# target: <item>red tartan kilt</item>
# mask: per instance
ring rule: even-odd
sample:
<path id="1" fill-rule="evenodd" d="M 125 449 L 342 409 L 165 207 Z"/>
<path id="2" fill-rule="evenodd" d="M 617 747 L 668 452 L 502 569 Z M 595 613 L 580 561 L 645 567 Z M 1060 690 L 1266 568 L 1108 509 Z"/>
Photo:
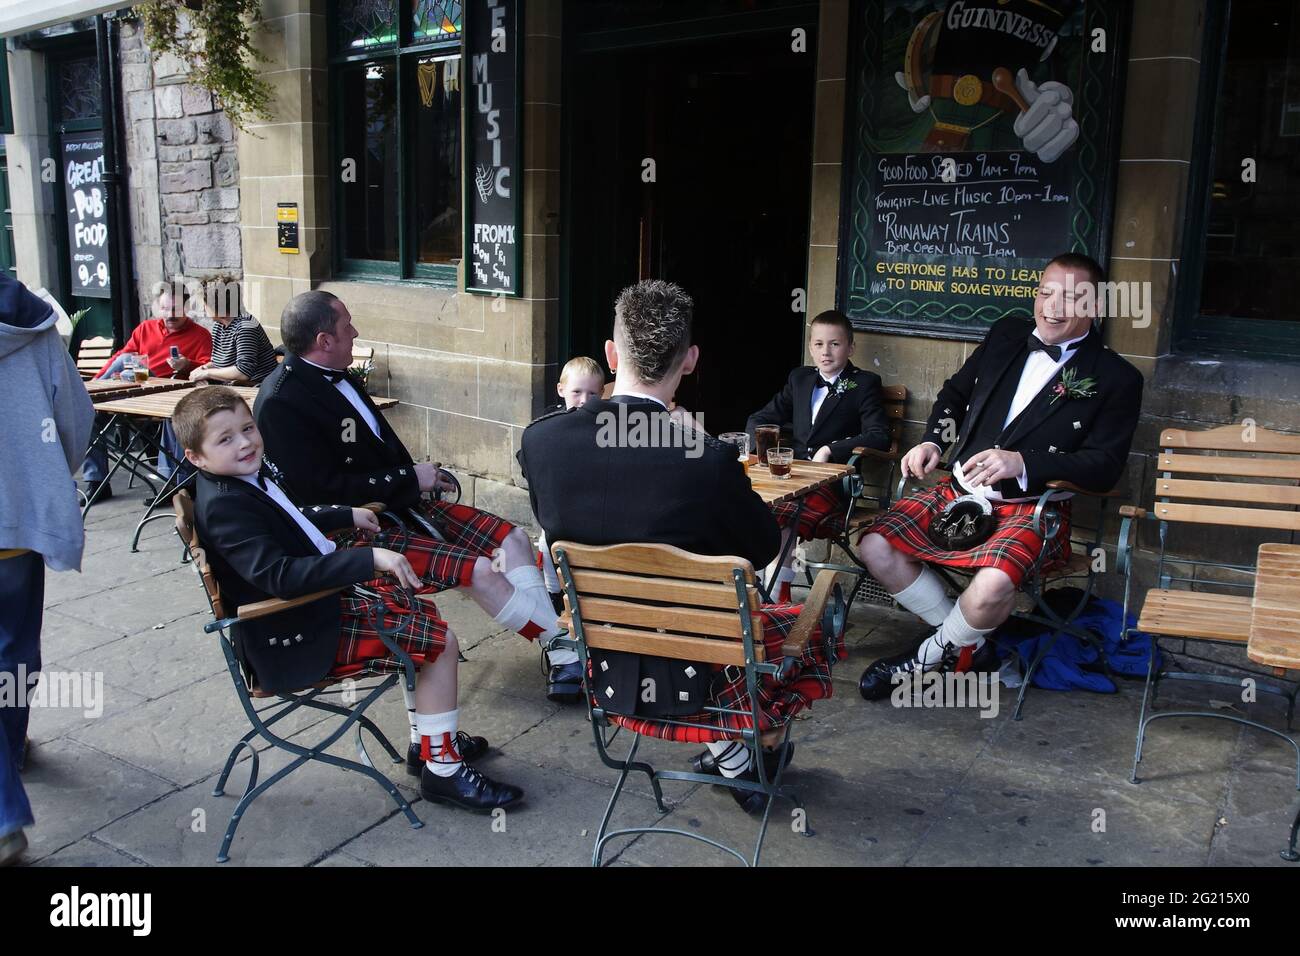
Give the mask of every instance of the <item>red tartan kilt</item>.
<path id="1" fill-rule="evenodd" d="M 371 597 L 347 593 L 342 598 L 342 615 L 339 641 L 334 664 L 329 675 L 333 679 L 369 673 L 390 673 L 403 671 L 402 663 L 393 655 L 374 630 L 371 612 L 377 602 Z M 396 585 L 370 582 L 364 586 L 382 594 L 389 611 L 385 627 L 390 628 L 400 623 L 400 631 L 391 639 L 410 657 L 417 668 L 436 659 L 445 648 L 449 625 L 437 615 L 436 607 L 431 602 L 419 601 L 413 610 L 405 606 L 405 595 L 396 591 Z"/>
<path id="2" fill-rule="evenodd" d="M 1007 574 L 1018 589 L 1038 564 L 1043 540 L 1034 527 L 1035 502 L 995 503 L 996 527 L 989 539 L 977 547 L 963 551 L 946 551 L 935 546 L 927 536 L 930 523 L 946 504 L 960 496 L 947 477 L 932 487 L 902 498 L 872 523 L 868 532 L 881 535 L 894 547 L 925 562 L 966 569 L 996 568 Z M 1062 519 L 1059 532 L 1050 544 L 1041 569 L 1047 571 L 1062 565 L 1069 559 L 1070 523 L 1069 501 L 1056 502 Z"/>
<path id="3" fill-rule="evenodd" d="M 791 676 L 782 681 L 773 676 L 760 676 L 758 681 L 760 734 L 783 726 L 788 720 L 817 700 L 832 697 L 831 671 L 821 647 L 820 627 L 814 633 Z M 680 742 L 699 743 L 738 738 L 738 731 L 752 727 L 751 705 L 742 668 L 731 668 L 728 673 L 736 675 L 715 691 L 710 705 L 746 712 L 742 714 L 708 712 L 679 719 L 693 723 L 713 725 L 716 729 L 682 727 L 654 719 L 610 715 L 611 721 L 638 734 Z M 763 619 L 766 660 L 775 661 L 782 657 L 782 645 L 802 610 L 802 605 L 780 605 L 764 604 L 758 614 Z M 842 637 L 836 655 L 842 659 L 845 653 Z"/>
<path id="4" fill-rule="evenodd" d="M 845 525 L 844 520 L 847 504 L 835 486 L 824 486 L 802 497 L 803 509 L 799 514 L 797 536 L 804 540 L 837 538 L 843 532 Z M 800 499 L 774 503 L 769 507 L 783 529 L 789 526 L 798 508 Z"/>

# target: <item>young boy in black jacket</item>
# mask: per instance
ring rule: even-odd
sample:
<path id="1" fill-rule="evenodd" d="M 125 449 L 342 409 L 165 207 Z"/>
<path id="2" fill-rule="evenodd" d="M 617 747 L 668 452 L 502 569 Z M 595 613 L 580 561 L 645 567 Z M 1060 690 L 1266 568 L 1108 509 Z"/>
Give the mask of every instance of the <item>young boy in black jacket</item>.
<path id="1" fill-rule="evenodd" d="M 888 423 L 882 400 L 880 376 L 854 366 L 849 360 L 854 350 L 853 330 L 847 317 L 837 310 L 827 310 L 814 317 L 809 330 L 809 349 L 814 365 L 794 368 L 782 390 L 763 408 L 749 417 L 746 428 L 754 441 L 757 426 L 772 425 L 792 430 L 791 445 L 795 458 L 823 462 L 846 463 L 858 445 L 883 450 L 891 445 Z M 799 502 L 783 502 L 772 507 L 785 536 L 795 532 L 802 539 L 829 538 L 838 533 L 846 503 L 834 485 L 807 496 L 795 530 L 790 527 Z M 779 591 L 774 600 L 789 603 L 792 577 L 791 552 L 779 574 Z"/>
<path id="2" fill-rule="evenodd" d="M 338 506 L 297 507 L 263 463 L 263 442 L 247 405 L 235 391 L 218 385 L 198 388 L 179 403 L 171 421 L 188 460 L 198 471 L 195 525 L 224 596 L 236 607 L 272 598 L 293 599 L 315 592 L 365 583 L 370 594 L 344 591 L 273 615 L 233 625 L 237 653 L 265 691 L 291 691 L 329 677 L 401 670 L 374 629 L 376 611 L 384 611 L 387 626 L 398 626 L 394 640 L 420 668 L 415 690 L 407 699 L 412 735 L 407 771 L 419 774 L 423 798 L 483 813 L 519 802 L 521 789 L 489 779 L 464 762 L 488 749 L 486 740 L 459 732 L 457 704 L 457 642 L 431 602 L 415 601 L 412 593 L 434 590 L 426 583 L 435 541 L 405 534 L 401 545 L 391 544 L 371 510 Z M 347 530 L 340 545 L 326 535 Z"/>

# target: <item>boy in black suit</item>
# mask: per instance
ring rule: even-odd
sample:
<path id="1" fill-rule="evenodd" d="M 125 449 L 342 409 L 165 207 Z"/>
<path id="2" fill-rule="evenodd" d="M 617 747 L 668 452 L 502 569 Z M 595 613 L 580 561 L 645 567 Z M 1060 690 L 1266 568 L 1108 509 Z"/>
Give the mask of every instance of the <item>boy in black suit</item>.
<path id="1" fill-rule="evenodd" d="M 282 312 L 280 330 L 288 356 L 260 386 L 254 410 L 257 424 L 266 441 L 267 455 L 304 500 L 331 501 L 354 506 L 378 499 L 436 541 L 437 554 L 430 568 L 440 589 L 461 588 L 498 623 L 542 644 L 561 631 L 537 563 L 535 549 L 527 534 L 502 518 L 464 504 L 422 499 L 422 494 L 454 487 L 436 463 L 412 461 L 411 455 L 369 396 L 347 374 L 357 333 L 346 305 L 331 293 L 315 289 L 293 297 Z M 563 689 L 579 679 L 576 654 L 568 650 L 552 653 L 548 692 L 553 699 L 567 699 Z"/>
<path id="2" fill-rule="evenodd" d="M 884 450 L 890 446 L 888 422 L 882 401 L 880 376 L 854 366 L 849 359 L 855 349 L 851 323 L 841 312 L 831 309 L 818 314 L 809 326 L 809 349 L 814 365 L 794 368 L 782 390 L 763 408 L 749 417 L 746 428 L 754 442 L 755 429 L 763 424 L 792 429 L 791 447 L 796 458 L 824 462 L 846 463 L 857 446 Z M 785 536 L 793 533 L 804 540 L 834 537 L 841 529 L 846 504 L 837 487 L 831 485 L 805 497 L 797 528 L 791 528 L 798 502 L 781 502 L 772 507 Z M 776 600 L 789 603 L 793 550 L 778 575 L 779 589 Z"/>
<path id="3" fill-rule="evenodd" d="M 622 291 L 617 302 L 613 339 L 605 343 L 605 358 L 617 376 L 610 400 L 590 399 L 580 407 L 542 417 L 525 429 L 518 458 L 527 478 L 533 510 L 551 543 L 567 540 L 593 545 L 639 542 L 669 544 L 697 554 L 739 556 L 760 569 L 776 556 L 781 535 L 775 518 L 752 487 L 732 447 L 705 434 L 682 409 L 668 410 L 682 377 L 694 370 L 700 350 L 690 342 L 693 301 L 679 286 L 660 280 L 645 280 Z M 697 757 L 699 767 L 756 781 L 747 749 L 736 740 L 736 729 L 749 721 L 730 713 L 706 712 L 689 719 L 718 729 L 676 728 L 635 716 L 612 716 L 613 721 L 653 736 L 706 743 L 709 751 Z M 773 724 L 832 694 L 830 670 L 817 637 L 784 677 L 764 677 L 759 688 L 760 710 Z M 783 657 L 782 645 L 801 608 L 766 603 L 761 609 L 768 661 Z M 737 679 L 719 669 L 708 703 L 736 711 L 751 707 L 743 673 Z M 760 812 L 766 804 L 763 794 L 729 791 L 747 812 Z"/>
<path id="4" fill-rule="evenodd" d="M 889 696 L 893 682 L 912 672 L 940 670 L 996 670 L 999 661 L 985 637 L 1010 615 L 1020 583 L 1041 562 L 1045 570 L 1069 560 L 1069 503 L 1061 502 L 1062 526 L 1045 553 L 1035 519 L 1035 502 L 1051 480 L 1064 480 L 1088 491 L 1108 492 L 1122 476 L 1140 413 L 1143 379 L 1137 369 L 1102 343 L 1101 331 L 1094 323 L 1105 277 L 1100 265 L 1087 256 L 1071 253 L 1053 258 L 1041 276 L 1032 322 L 1012 315 L 994 324 L 979 347 L 940 390 L 926 425 L 926 438 L 902 459 L 903 476 L 922 477 L 935 469 L 946 449 L 953 473 L 932 488 L 904 497 L 873 523 L 858 548 L 872 574 L 907 608 L 936 629 L 914 652 L 874 662 L 861 677 L 860 690 L 869 700 Z M 932 520 L 951 500 L 971 494 L 987 498 L 997 522 L 990 538 L 967 550 L 944 550 L 927 536 Z M 942 579 L 925 562 L 977 570 L 958 601 L 948 598 Z"/>
<path id="5" fill-rule="evenodd" d="M 328 677 L 401 670 L 374 629 L 374 617 L 380 610 L 400 629 L 393 639 L 420 666 L 415 692 L 407 694 L 412 740 L 407 771 L 419 774 L 423 797 L 485 814 L 523 799 L 519 788 L 489 780 L 465 761 L 487 750 L 487 741 L 458 731 L 456 638 L 431 602 L 415 601 L 413 592 L 428 593 L 436 542 L 411 535 L 400 545 L 391 544 L 370 510 L 340 506 L 297 508 L 263 460 L 261 437 L 245 402 L 224 385 L 196 389 L 178 404 L 172 421 L 188 461 L 197 469 L 196 528 L 224 596 L 236 607 L 272 598 L 291 599 L 324 589 L 366 584 L 367 591 L 330 595 L 275 615 L 233 625 L 238 654 L 264 691 L 289 692 Z M 325 535 L 354 528 L 338 544 Z"/>

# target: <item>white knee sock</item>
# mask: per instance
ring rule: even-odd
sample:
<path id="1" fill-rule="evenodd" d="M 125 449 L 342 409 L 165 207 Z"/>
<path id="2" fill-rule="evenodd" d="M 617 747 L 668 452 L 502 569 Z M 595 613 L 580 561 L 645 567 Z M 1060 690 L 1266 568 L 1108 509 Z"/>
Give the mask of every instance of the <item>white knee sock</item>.
<path id="1" fill-rule="evenodd" d="M 540 590 L 542 604 L 535 599 L 536 589 L 516 586 L 510 598 L 494 618 L 495 621 L 529 639 L 545 642 L 561 633 L 556 614 L 543 585 Z M 551 666 L 568 664 L 578 660 L 576 652 L 566 649 L 558 649 L 548 654 Z M 510 574 L 522 569 L 516 568 Z"/>
<path id="2" fill-rule="evenodd" d="M 410 738 L 412 743 L 420 743 L 420 735 L 417 727 L 416 716 L 416 707 L 414 691 L 407 690 L 403 683 L 402 690 L 410 727 Z"/>
<path id="3" fill-rule="evenodd" d="M 983 644 L 985 636 L 995 628 L 979 629 L 968 624 L 959 601 L 954 603 L 952 610 L 944 619 L 939 631 L 939 637 L 944 643 L 959 647 L 973 646 L 977 648 Z"/>
<path id="4" fill-rule="evenodd" d="M 536 639 L 546 641 L 560 633 L 557 623 L 558 619 L 541 573 L 535 566 L 522 565 L 506 572 L 506 578 L 516 587 L 516 595 L 523 594 L 531 603 L 530 622 L 541 630 Z M 567 649 L 557 649 L 548 653 L 548 660 L 552 666 L 569 664 L 578 661 L 577 652 Z"/>
<path id="5" fill-rule="evenodd" d="M 705 743 L 714 758 L 714 762 L 723 776 L 729 778 L 734 778 L 748 770 L 752 762 L 750 749 L 738 740 L 726 740 Z"/>
<path id="6" fill-rule="evenodd" d="M 928 624 L 934 627 L 940 626 L 949 615 L 955 603 L 946 593 L 943 579 L 929 567 L 922 566 L 921 573 L 910 585 L 892 596 L 900 605 L 919 617 Z"/>
<path id="7" fill-rule="evenodd" d="M 421 739 L 422 751 L 426 751 L 429 759 L 425 759 L 425 766 L 434 774 L 445 777 L 454 775 L 462 766 L 461 758 L 455 747 L 455 739 L 458 728 L 458 709 L 438 714 L 416 714 L 416 720 L 418 732 Z M 424 744 L 427 737 L 427 748 Z"/>
<path id="8" fill-rule="evenodd" d="M 968 647 L 978 649 L 984 642 L 985 636 L 994 629 L 979 629 L 972 627 L 965 619 L 959 602 L 954 602 L 952 610 L 933 634 L 918 647 L 915 658 L 927 669 L 939 663 L 942 658 L 945 646 L 951 646 L 958 649 Z"/>
<path id="9" fill-rule="evenodd" d="M 555 594 L 562 594 L 562 587 L 558 577 L 557 571 L 546 544 L 544 535 L 540 542 L 540 552 L 542 559 L 542 572 L 548 593 Z"/>

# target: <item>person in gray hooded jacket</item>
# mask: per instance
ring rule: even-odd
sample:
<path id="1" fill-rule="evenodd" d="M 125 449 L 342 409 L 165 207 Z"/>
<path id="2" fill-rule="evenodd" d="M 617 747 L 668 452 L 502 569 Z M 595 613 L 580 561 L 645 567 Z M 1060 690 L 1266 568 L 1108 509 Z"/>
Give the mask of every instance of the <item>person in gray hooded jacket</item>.
<path id="1" fill-rule="evenodd" d="M 27 695 L 40 669 L 40 635 L 43 607 L 45 565 L 54 570 L 80 570 L 84 535 L 73 476 L 85 455 L 92 430 L 93 406 L 70 355 L 57 332 L 52 308 L 4 272 L 0 272 L 0 410 L 0 556 L 0 680 L 16 693 L 16 706 L 0 706 L 0 865 L 15 862 L 27 846 L 23 830 L 35 821 L 19 775 L 23 760 L 28 720 Z"/>

